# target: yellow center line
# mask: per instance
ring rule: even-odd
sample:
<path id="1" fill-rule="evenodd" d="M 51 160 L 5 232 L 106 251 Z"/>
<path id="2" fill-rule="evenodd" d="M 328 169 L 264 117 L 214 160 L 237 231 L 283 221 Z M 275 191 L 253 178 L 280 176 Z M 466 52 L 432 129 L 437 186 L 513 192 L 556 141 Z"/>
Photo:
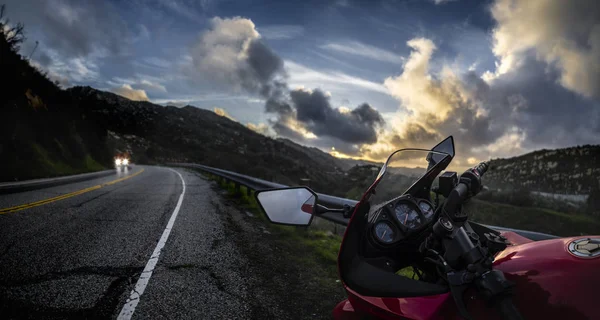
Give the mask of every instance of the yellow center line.
<path id="1" fill-rule="evenodd" d="M 105 186 L 113 185 L 114 184 L 134 177 L 142 173 L 146 169 L 141 169 L 141 170 L 131 175 L 121 178 L 102 184 L 83 189 L 51 198 L 45 199 L 38 201 L 21 205 L 0 209 L 0 214 L 10 213 L 34 207 L 61 200 L 65 199 L 82 194 L 95 190 L 99 189 Z"/>

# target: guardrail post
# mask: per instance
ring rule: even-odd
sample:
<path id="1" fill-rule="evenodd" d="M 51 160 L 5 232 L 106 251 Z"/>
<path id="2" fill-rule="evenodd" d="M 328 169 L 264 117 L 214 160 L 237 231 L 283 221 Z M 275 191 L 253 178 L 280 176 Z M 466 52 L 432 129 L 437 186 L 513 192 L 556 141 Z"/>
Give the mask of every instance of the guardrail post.
<path id="1" fill-rule="evenodd" d="M 240 195 L 241 193 L 241 186 L 238 182 L 234 182 L 235 192 L 236 195 Z"/>
<path id="2" fill-rule="evenodd" d="M 252 190 L 247 186 L 246 187 L 246 194 L 249 198 L 252 194 Z"/>

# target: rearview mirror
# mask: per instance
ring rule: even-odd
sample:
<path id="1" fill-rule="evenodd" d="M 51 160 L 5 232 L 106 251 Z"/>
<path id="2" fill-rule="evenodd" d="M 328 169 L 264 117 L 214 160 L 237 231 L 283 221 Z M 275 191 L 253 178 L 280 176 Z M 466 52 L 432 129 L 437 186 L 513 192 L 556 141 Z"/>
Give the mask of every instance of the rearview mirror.
<path id="1" fill-rule="evenodd" d="M 298 226 L 307 226 L 311 223 L 313 215 L 313 211 L 316 206 L 317 196 L 313 191 L 305 187 L 293 187 L 289 188 L 285 188 L 257 191 L 256 198 L 262 210 L 271 222 L 277 224 L 293 225 Z"/>
<path id="2" fill-rule="evenodd" d="M 435 165 L 444 159 L 448 154 L 450 157 L 454 157 L 455 153 L 454 141 L 451 135 L 431 149 L 439 153 L 430 152 L 427 157 L 427 161 L 429 162 L 429 168 Z"/>

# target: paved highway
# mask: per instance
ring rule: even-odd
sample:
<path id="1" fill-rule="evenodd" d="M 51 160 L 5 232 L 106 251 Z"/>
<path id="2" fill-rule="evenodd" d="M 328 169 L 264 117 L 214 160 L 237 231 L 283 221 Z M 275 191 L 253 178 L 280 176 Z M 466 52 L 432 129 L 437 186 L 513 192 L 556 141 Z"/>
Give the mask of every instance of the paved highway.
<path id="1" fill-rule="evenodd" d="M 226 236 L 225 223 L 217 212 L 219 197 L 212 190 L 208 182 L 195 173 L 183 169 L 143 166 L 134 166 L 126 172 L 92 180 L 15 194 L 0 195 L 0 314 L 3 319 L 26 319 L 30 318 L 63 319 L 99 318 L 142 319 L 179 318 L 214 319 L 247 318 L 252 316 L 247 278 L 243 273 L 244 266 L 236 247 Z"/>

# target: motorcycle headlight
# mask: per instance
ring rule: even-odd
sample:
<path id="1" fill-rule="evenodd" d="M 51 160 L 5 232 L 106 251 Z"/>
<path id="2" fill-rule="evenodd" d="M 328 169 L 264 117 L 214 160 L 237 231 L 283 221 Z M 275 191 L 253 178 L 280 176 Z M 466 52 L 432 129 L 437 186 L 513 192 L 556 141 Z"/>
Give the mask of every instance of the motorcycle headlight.
<path id="1" fill-rule="evenodd" d="M 123 165 L 128 165 L 129 164 L 129 160 L 127 159 L 123 159 L 122 162 Z"/>
<path id="2" fill-rule="evenodd" d="M 115 163 L 118 167 L 119 164 L 120 166 L 122 162 L 121 159 L 115 159 Z"/>

